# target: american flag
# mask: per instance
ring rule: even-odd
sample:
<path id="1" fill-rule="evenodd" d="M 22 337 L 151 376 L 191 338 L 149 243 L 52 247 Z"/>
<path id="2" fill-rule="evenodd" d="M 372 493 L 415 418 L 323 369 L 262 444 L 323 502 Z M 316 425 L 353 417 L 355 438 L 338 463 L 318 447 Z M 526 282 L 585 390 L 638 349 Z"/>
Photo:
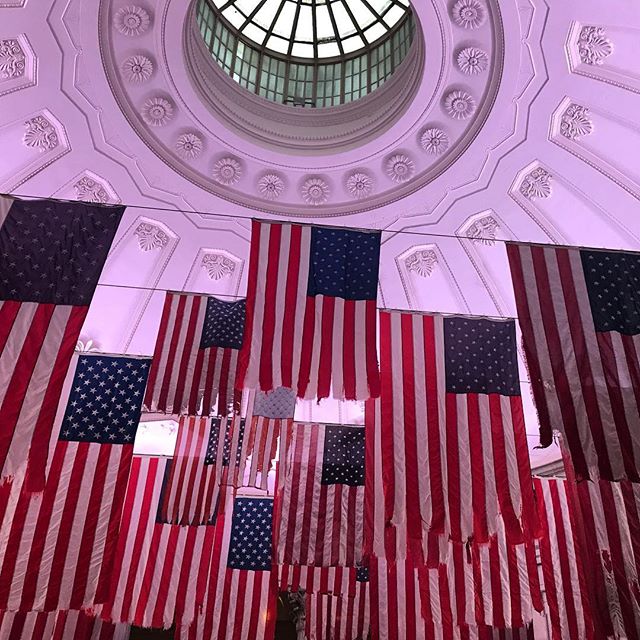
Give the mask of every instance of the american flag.
<path id="1" fill-rule="evenodd" d="M 237 387 L 270 390 L 281 386 L 296 389 L 298 397 L 323 398 L 332 394 L 335 398 L 362 399 L 379 395 L 379 379 L 376 349 L 376 305 L 380 243 L 380 233 L 253 221 L 247 301 L 247 338 L 242 349 Z"/>
<path id="2" fill-rule="evenodd" d="M 640 254 L 633 253 L 509 243 L 507 247 L 518 313 L 532 386 L 540 421 L 541 445 L 546 446 L 552 443 L 552 432 L 555 428 L 563 434 L 578 479 L 640 480 Z"/>
<path id="3" fill-rule="evenodd" d="M 234 389 L 239 350 L 243 343 L 245 328 L 245 311 L 246 303 L 244 299 L 231 302 L 201 295 L 167 292 L 153 358 L 153 363 L 145 398 L 145 406 L 150 411 L 194 415 L 210 415 L 217 406 L 217 415 L 225 415 L 232 410 L 238 412 L 242 393 Z"/>
<path id="4" fill-rule="evenodd" d="M 219 640 L 266 640 L 273 637 L 275 628 L 277 585 L 277 571 L 272 570 L 272 532 L 273 500 L 269 498 L 241 496 L 235 498 L 227 491 L 225 502 L 220 514 L 221 525 L 216 526 L 215 550 L 211 561 L 206 602 L 193 625 L 177 626 L 176 640 L 198 640 L 202 638 L 215 638 Z"/>
<path id="5" fill-rule="evenodd" d="M 214 526 L 184 526 L 159 523 L 157 517 L 161 493 L 167 469 L 167 459 L 135 455 L 133 460 L 125 498 L 116 552 L 113 561 L 107 567 L 111 579 L 108 599 L 102 607 L 101 617 L 115 623 L 125 622 L 146 627 L 167 628 L 179 620 L 187 626 L 194 621 L 198 608 L 203 604 L 206 592 L 209 566 L 214 552 Z"/>
<path id="6" fill-rule="evenodd" d="M 3 425 L 0 435 L 0 479 L 12 478 L 27 471 L 27 490 L 39 492 L 44 485 L 49 442 L 64 380 L 91 300 L 124 208 L 40 200 L 26 201 L 0 196 L 0 421 Z"/>
<path id="7" fill-rule="evenodd" d="M 535 509 L 518 376 L 514 322 L 471 317 L 428 315 L 396 311 L 380 311 L 380 338 L 382 385 L 381 398 L 366 402 L 367 466 L 374 471 L 368 475 L 367 550 L 387 559 L 411 557 L 416 567 L 426 561 L 431 566 L 440 562 L 443 540 L 487 542 L 496 534 L 499 514 L 504 521 L 508 540 L 514 544 L 532 535 L 536 528 Z"/>
<path id="8" fill-rule="evenodd" d="M 0 638 L 11 640 L 45 640 L 50 638 L 54 640 L 129 640 L 130 634 L 130 626 L 123 624 L 115 625 L 101 620 L 82 611 L 72 610 L 63 610 L 50 612 L 15 612 L 4 611 L 0 612 Z"/>
<path id="9" fill-rule="evenodd" d="M 215 514 L 219 498 L 221 485 L 238 486 L 242 484 L 251 438 L 245 431 L 245 420 L 235 415 L 230 417 L 219 417 L 209 418 L 193 416 L 182 416 L 179 421 L 178 434 L 173 460 L 169 463 L 168 478 L 161 497 L 160 518 L 162 522 L 186 525 L 207 524 Z"/>
<path id="10" fill-rule="evenodd" d="M 364 479 L 364 462 L 365 454 L 364 427 L 299 423 L 294 423 L 285 459 L 281 463 L 278 493 L 281 506 L 281 516 L 278 526 L 278 559 L 280 564 L 307 564 L 321 566 L 333 565 L 354 566 L 361 560 L 363 539 Z"/>
<path id="11" fill-rule="evenodd" d="M 49 464 L 47 480 L 42 495 L 33 495 L 15 485 L 0 531 L 0 609 L 29 610 L 82 609 L 100 602 L 110 571 L 133 451 L 133 444 L 140 416 L 142 399 L 149 367 L 149 359 L 99 354 L 82 354 L 78 359 L 60 429 Z"/>

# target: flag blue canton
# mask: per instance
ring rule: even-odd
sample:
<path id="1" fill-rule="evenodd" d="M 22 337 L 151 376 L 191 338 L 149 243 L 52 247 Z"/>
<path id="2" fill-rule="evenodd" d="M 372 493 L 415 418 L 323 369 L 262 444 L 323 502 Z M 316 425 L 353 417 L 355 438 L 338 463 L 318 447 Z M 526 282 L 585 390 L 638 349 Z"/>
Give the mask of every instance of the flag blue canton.
<path id="1" fill-rule="evenodd" d="M 220 433 L 223 424 L 221 417 L 216 417 L 211 419 L 210 426 L 207 449 L 206 451 L 204 465 L 211 465 L 216 463 L 219 442 L 221 437 Z M 221 436 L 225 438 L 225 435 Z"/>
<path id="2" fill-rule="evenodd" d="M 447 317 L 444 321 L 444 332 L 446 387 L 447 392 L 465 394 L 469 393 L 496 394 L 515 396 L 520 394 L 514 321 L 497 321 L 481 318 Z"/>
<path id="3" fill-rule="evenodd" d="M 98 354 L 89 354 L 79 357 L 70 394 L 59 436 L 60 440 L 100 443 L 103 444 L 133 444 L 140 417 L 144 392 L 151 360 Z"/>
<path id="4" fill-rule="evenodd" d="M 364 427 L 356 427 L 337 425 L 326 425 L 323 454 L 321 484 L 341 484 L 353 486 L 364 485 L 365 457 L 365 438 Z"/>
<path id="5" fill-rule="evenodd" d="M 280 387 L 268 392 L 256 391 L 253 413 L 254 416 L 260 416 L 272 419 L 280 419 L 293 418 L 294 416 L 296 401 L 296 392 L 290 388 Z"/>
<path id="6" fill-rule="evenodd" d="M 362 567 L 357 567 L 356 572 L 356 580 L 359 582 L 368 582 L 369 580 L 369 572 L 368 567 L 360 566 Z"/>
<path id="7" fill-rule="evenodd" d="M 208 297 L 205 318 L 201 337 L 200 348 L 207 348 L 212 347 L 240 349 L 243 343 L 246 312 L 246 299 L 231 302 L 220 300 L 213 297 Z"/>
<path id="8" fill-rule="evenodd" d="M 0 300 L 16 300 L 27 302 L 78 305 L 89 304 L 125 207 L 109 207 L 79 203 L 64 203 L 44 200 L 26 201 L 15 200 L 12 205 L 0 229 Z"/>
<path id="9" fill-rule="evenodd" d="M 235 499 L 234 504 L 231 534 L 227 566 L 232 569 L 249 570 L 256 571 L 261 570 L 270 571 L 272 559 L 272 528 L 273 500 L 256 498 L 243 497 Z"/>
<path id="10" fill-rule="evenodd" d="M 381 234 L 343 229 L 313 227 L 311 234 L 311 253 L 307 295 L 312 296 L 322 295 L 352 300 L 376 300 L 377 294 L 379 259 Z"/>
<path id="11" fill-rule="evenodd" d="M 204 464 L 209 465 L 215 464 L 218 454 L 218 448 L 220 440 L 222 436 L 221 431 L 225 427 L 222 456 L 222 465 L 227 466 L 230 464 L 232 453 L 231 449 L 232 445 L 232 436 L 233 418 L 228 418 L 216 417 L 211 419 L 211 424 Z M 235 454 L 235 463 L 239 464 L 241 459 L 242 447 L 246 424 L 245 419 L 240 419 L 239 432 Z"/>
<path id="12" fill-rule="evenodd" d="M 581 250 L 581 257 L 595 329 L 600 332 L 616 331 L 626 335 L 640 335 L 640 254 L 636 253 L 593 251 Z"/>

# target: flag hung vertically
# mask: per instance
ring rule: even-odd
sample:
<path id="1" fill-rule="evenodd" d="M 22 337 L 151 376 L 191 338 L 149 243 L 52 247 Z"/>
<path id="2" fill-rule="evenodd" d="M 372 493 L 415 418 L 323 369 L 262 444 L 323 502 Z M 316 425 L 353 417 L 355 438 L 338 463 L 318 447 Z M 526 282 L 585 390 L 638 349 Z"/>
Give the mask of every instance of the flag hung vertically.
<path id="1" fill-rule="evenodd" d="M 365 460 L 365 442 L 364 427 L 356 426 L 314 424 L 294 422 L 290 440 L 286 447 L 286 457 L 280 461 L 278 496 L 280 507 L 280 518 L 278 524 L 278 563 L 285 564 L 356 566 L 361 561 L 363 547 Z"/>
<path id="2" fill-rule="evenodd" d="M 235 384 L 239 350 L 243 343 L 245 328 L 245 315 L 246 301 L 242 299 L 231 302 L 201 295 L 167 292 L 156 343 L 144 406 L 150 411 L 194 415 L 211 415 L 215 408 L 216 415 L 225 415 L 232 411 L 239 412 L 242 391 L 235 391 Z"/>
<path id="3" fill-rule="evenodd" d="M 367 552 L 388 560 L 412 558 L 415 565 L 440 563 L 442 542 L 489 542 L 496 534 L 499 522 L 503 522 L 508 543 L 519 543 L 534 535 L 536 527 L 535 508 L 519 384 L 514 322 L 471 317 L 430 315 L 405 312 L 380 311 L 381 397 L 365 402 L 367 438 L 367 467 L 373 471 L 367 475 Z"/>
<path id="4" fill-rule="evenodd" d="M 168 477 L 161 496 L 159 517 L 162 522 L 186 525 L 207 524 L 215 514 L 222 485 L 238 486 L 242 484 L 250 443 L 246 430 L 245 420 L 238 415 L 226 417 L 214 417 L 182 416 L 179 421 L 176 445 L 173 459 L 168 464 Z"/>
<path id="5" fill-rule="evenodd" d="M 376 349 L 376 304 L 381 233 L 255 221 L 253 221 L 247 299 L 247 335 L 241 354 L 237 386 L 267 391 L 281 386 L 294 389 L 299 397 L 322 399 L 331 395 L 340 399 L 363 399 L 379 395 L 379 379 Z"/>
<path id="6" fill-rule="evenodd" d="M 133 452 L 133 448 L 150 361 L 143 358 L 90 353 L 79 355 L 57 439 L 52 447 L 44 489 L 41 494 L 31 494 L 16 482 L 0 528 L 0 609 L 27 611 L 31 610 L 82 609 L 101 602 L 108 582 Z"/>
<path id="7" fill-rule="evenodd" d="M 0 196 L 0 424 L 0 480 L 10 478 L 26 470 L 28 490 L 41 491 L 44 484 L 49 442 L 63 383 L 91 300 L 125 207 L 80 203 L 67 203 L 44 200 L 21 200 Z"/>
<path id="8" fill-rule="evenodd" d="M 541 445 L 551 445 L 554 428 L 562 433 L 578 479 L 594 479 L 640 481 L 640 253 L 508 243 L 507 248 L 525 353 L 540 423 Z"/>

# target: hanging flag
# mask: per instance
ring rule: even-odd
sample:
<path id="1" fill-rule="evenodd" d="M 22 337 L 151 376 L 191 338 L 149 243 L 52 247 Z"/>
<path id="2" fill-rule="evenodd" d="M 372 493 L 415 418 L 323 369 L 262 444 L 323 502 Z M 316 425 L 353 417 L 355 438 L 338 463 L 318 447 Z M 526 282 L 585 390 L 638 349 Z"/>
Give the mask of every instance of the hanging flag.
<path id="1" fill-rule="evenodd" d="M 365 447 L 364 428 L 353 426 L 294 423 L 291 441 L 286 458 L 281 464 L 281 478 L 278 492 L 281 508 L 278 536 L 278 560 L 280 564 L 305 564 L 321 566 L 335 565 L 356 566 L 362 559 L 363 529 Z"/>
<path id="2" fill-rule="evenodd" d="M 247 338 L 242 349 L 237 386 L 268 391 L 281 386 L 295 389 L 299 397 L 321 399 L 332 394 L 335 398 L 360 399 L 378 396 L 379 380 L 376 349 L 376 304 L 381 233 L 257 221 L 253 220 L 247 302 Z"/>
<path id="3" fill-rule="evenodd" d="M 103 619 L 118 623 L 122 622 L 144 627 L 169 628 L 177 620 L 188 626 L 194 621 L 196 612 L 204 602 L 209 566 L 212 557 L 215 526 L 184 526 L 159 523 L 157 517 L 162 490 L 168 470 L 167 459 L 147 456 L 134 456 L 125 498 L 116 552 L 113 561 L 106 568 L 111 578 L 109 594 L 100 614 Z"/>
<path id="4" fill-rule="evenodd" d="M 65 203 L 46 200 L 26 201 L 0 196 L 0 424 L 0 481 L 12 478 L 26 469 L 28 491 L 41 491 L 44 485 L 49 442 L 64 380 L 90 303 L 117 228 L 125 208 L 79 203 Z"/>
<path id="5" fill-rule="evenodd" d="M 382 389 L 380 398 L 366 402 L 367 453 L 369 501 L 366 548 L 376 556 L 390 559 L 412 557 L 415 567 L 426 562 L 432 567 L 440 562 L 442 542 L 488 542 L 496 533 L 499 521 L 504 521 L 508 543 L 518 543 L 533 535 L 537 527 L 518 373 L 514 322 L 471 317 L 428 315 L 393 311 L 380 311 L 380 334 Z"/>
<path id="6" fill-rule="evenodd" d="M 557 429 L 563 434 L 578 479 L 640 480 L 640 253 L 633 253 L 508 243 L 507 247 L 524 347 L 540 423 L 541 444 L 546 447 L 552 443 L 552 430 Z"/>
<path id="7" fill-rule="evenodd" d="M 245 420 L 235 415 L 231 417 L 218 417 L 210 418 L 190 416 L 182 416 L 179 421 L 177 440 L 173 460 L 169 463 L 168 479 L 160 501 L 160 521 L 171 524 L 194 525 L 207 524 L 215 514 L 222 485 L 241 486 L 251 441 L 245 432 Z"/>
<path id="8" fill-rule="evenodd" d="M 242 392 L 234 390 L 239 350 L 243 343 L 245 328 L 245 313 L 246 303 L 244 299 L 231 302 L 201 295 L 167 292 L 154 354 L 144 406 L 150 411 L 194 415 L 211 415 L 215 406 L 217 415 L 227 415 L 230 411 L 239 412 Z"/>
<path id="9" fill-rule="evenodd" d="M 489 627 L 480 627 L 478 630 L 478 640 L 535 640 L 533 624 L 530 624 L 525 627 L 510 629 L 496 629 Z"/>
<path id="10" fill-rule="evenodd" d="M 273 500 L 269 498 L 242 496 L 234 499 L 231 492 L 227 492 L 219 517 L 222 526 L 216 526 L 215 550 L 210 567 L 206 601 L 195 622 L 190 625 L 177 625 L 176 640 L 200 640 L 204 638 L 214 638 L 218 640 L 266 640 L 272 638 L 275 630 L 277 585 L 277 572 L 272 570 L 272 532 Z"/>
<path id="11" fill-rule="evenodd" d="M 294 417 L 296 402 L 296 395 L 294 390 L 283 387 L 279 387 L 271 391 L 266 392 L 260 391 L 256 391 L 252 412 L 252 416 L 259 416 L 272 419 L 285 419 Z"/>
<path id="12" fill-rule="evenodd" d="M 360 568 L 354 567 L 320 567 L 308 565 L 279 565 L 278 571 L 279 590 L 292 592 L 303 591 L 307 593 L 331 593 L 335 595 L 347 595 L 355 593 L 357 574 Z"/>
<path id="13" fill-rule="evenodd" d="M 48 468 L 47 479 L 42 495 L 34 495 L 14 483 L 13 494 L 0 527 L 0 609 L 28 611 L 32 610 L 81 609 L 99 602 L 110 571 L 133 452 L 133 445 L 141 411 L 141 404 L 150 363 L 149 359 L 91 353 L 79 355 L 66 406 Z"/>

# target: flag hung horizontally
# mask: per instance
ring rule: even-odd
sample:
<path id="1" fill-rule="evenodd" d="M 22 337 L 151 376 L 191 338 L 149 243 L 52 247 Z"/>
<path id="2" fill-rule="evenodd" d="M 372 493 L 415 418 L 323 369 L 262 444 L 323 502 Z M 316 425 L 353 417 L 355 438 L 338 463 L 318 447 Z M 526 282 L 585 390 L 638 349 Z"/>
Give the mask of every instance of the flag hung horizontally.
<path id="1" fill-rule="evenodd" d="M 363 543 L 365 440 L 364 427 L 315 424 L 295 422 L 292 428 L 291 440 L 286 446 L 286 457 L 280 462 L 278 494 L 281 506 L 280 519 L 278 523 L 278 563 L 286 564 L 355 566 L 361 562 Z"/>
<path id="2" fill-rule="evenodd" d="M 142 400 L 150 363 L 149 359 L 91 353 L 79 355 L 68 394 L 68 399 L 48 466 L 47 480 L 42 494 L 32 494 L 18 483 L 13 483 L 11 496 L 0 529 L 0 609 L 27 611 L 34 610 L 46 611 L 86 608 L 100 602 L 108 583 L 133 451 L 133 445 L 140 416 Z"/>
<path id="3" fill-rule="evenodd" d="M 578 479 L 594 479 L 640 481 L 640 253 L 633 253 L 509 243 L 507 247 L 519 319 L 531 382 L 540 422 L 541 445 L 550 445 L 554 428 L 563 434 Z"/>
<path id="4" fill-rule="evenodd" d="M 159 517 L 162 522 L 187 525 L 207 524 L 216 513 L 221 485 L 241 486 L 252 438 L 246 432 L 246 421 L 238 415 L 209 418 L 193 416 L 182 416 L 179 421 L 177 440 L 173 459 L 168 463 L 168 478 L 162 492 Z"/>
<path id="5" fill-rule="evenodd" d="M 503 522 L 509 543 L 518 543 L 533 536 L 536 529 L 535 504 L 530 479 L 530 467 L 519 384 L 514 322 L 471 317 L 430 315 L 393 311 L 380 311 L 381 397 L 365 403 L 368 473 L 367 550 L 390 561 L 410 556 L 416 565 L 440 563 L 442 542 L 488 542 L 497 532 L 498 521 Z"/>
<path id="6" fill-rule="evenodd" d="M 40 492 L 44 485 L 49 441 L 64 380 L 92 297 L 124 209 L 119 207 L 38 200 L 27 201 L 0 196 L 0 424 L 0 481 L 27 471 L 27 489 Z"/>
<path id="7" fill-rule="evenodd" d="M 244 299 L 231 302 L 201 295 L 167 292 L 153 358 L 153 363 L 144 404 L 149 411 L 194 415 L 211 415 L 214 410 L 218 416 L 240 409 L 241 391 L 235 391 L 236 374 L 239 350 L 243 343 L 245 327 L 245 310 L 246 304 Z"/>
<path id="8" fill-rule="evenodd" d="M 299 397 L 322 398 L 332 395 L 340 399 L 363 399 L 379 395 L 379 379 L 376 349 L 376 304 L 381 233 L 253 221 L 247 300 L 247 328 L 239 368 L 238 386 L 268 390 L 283 386 L 295 389 Z"/>

